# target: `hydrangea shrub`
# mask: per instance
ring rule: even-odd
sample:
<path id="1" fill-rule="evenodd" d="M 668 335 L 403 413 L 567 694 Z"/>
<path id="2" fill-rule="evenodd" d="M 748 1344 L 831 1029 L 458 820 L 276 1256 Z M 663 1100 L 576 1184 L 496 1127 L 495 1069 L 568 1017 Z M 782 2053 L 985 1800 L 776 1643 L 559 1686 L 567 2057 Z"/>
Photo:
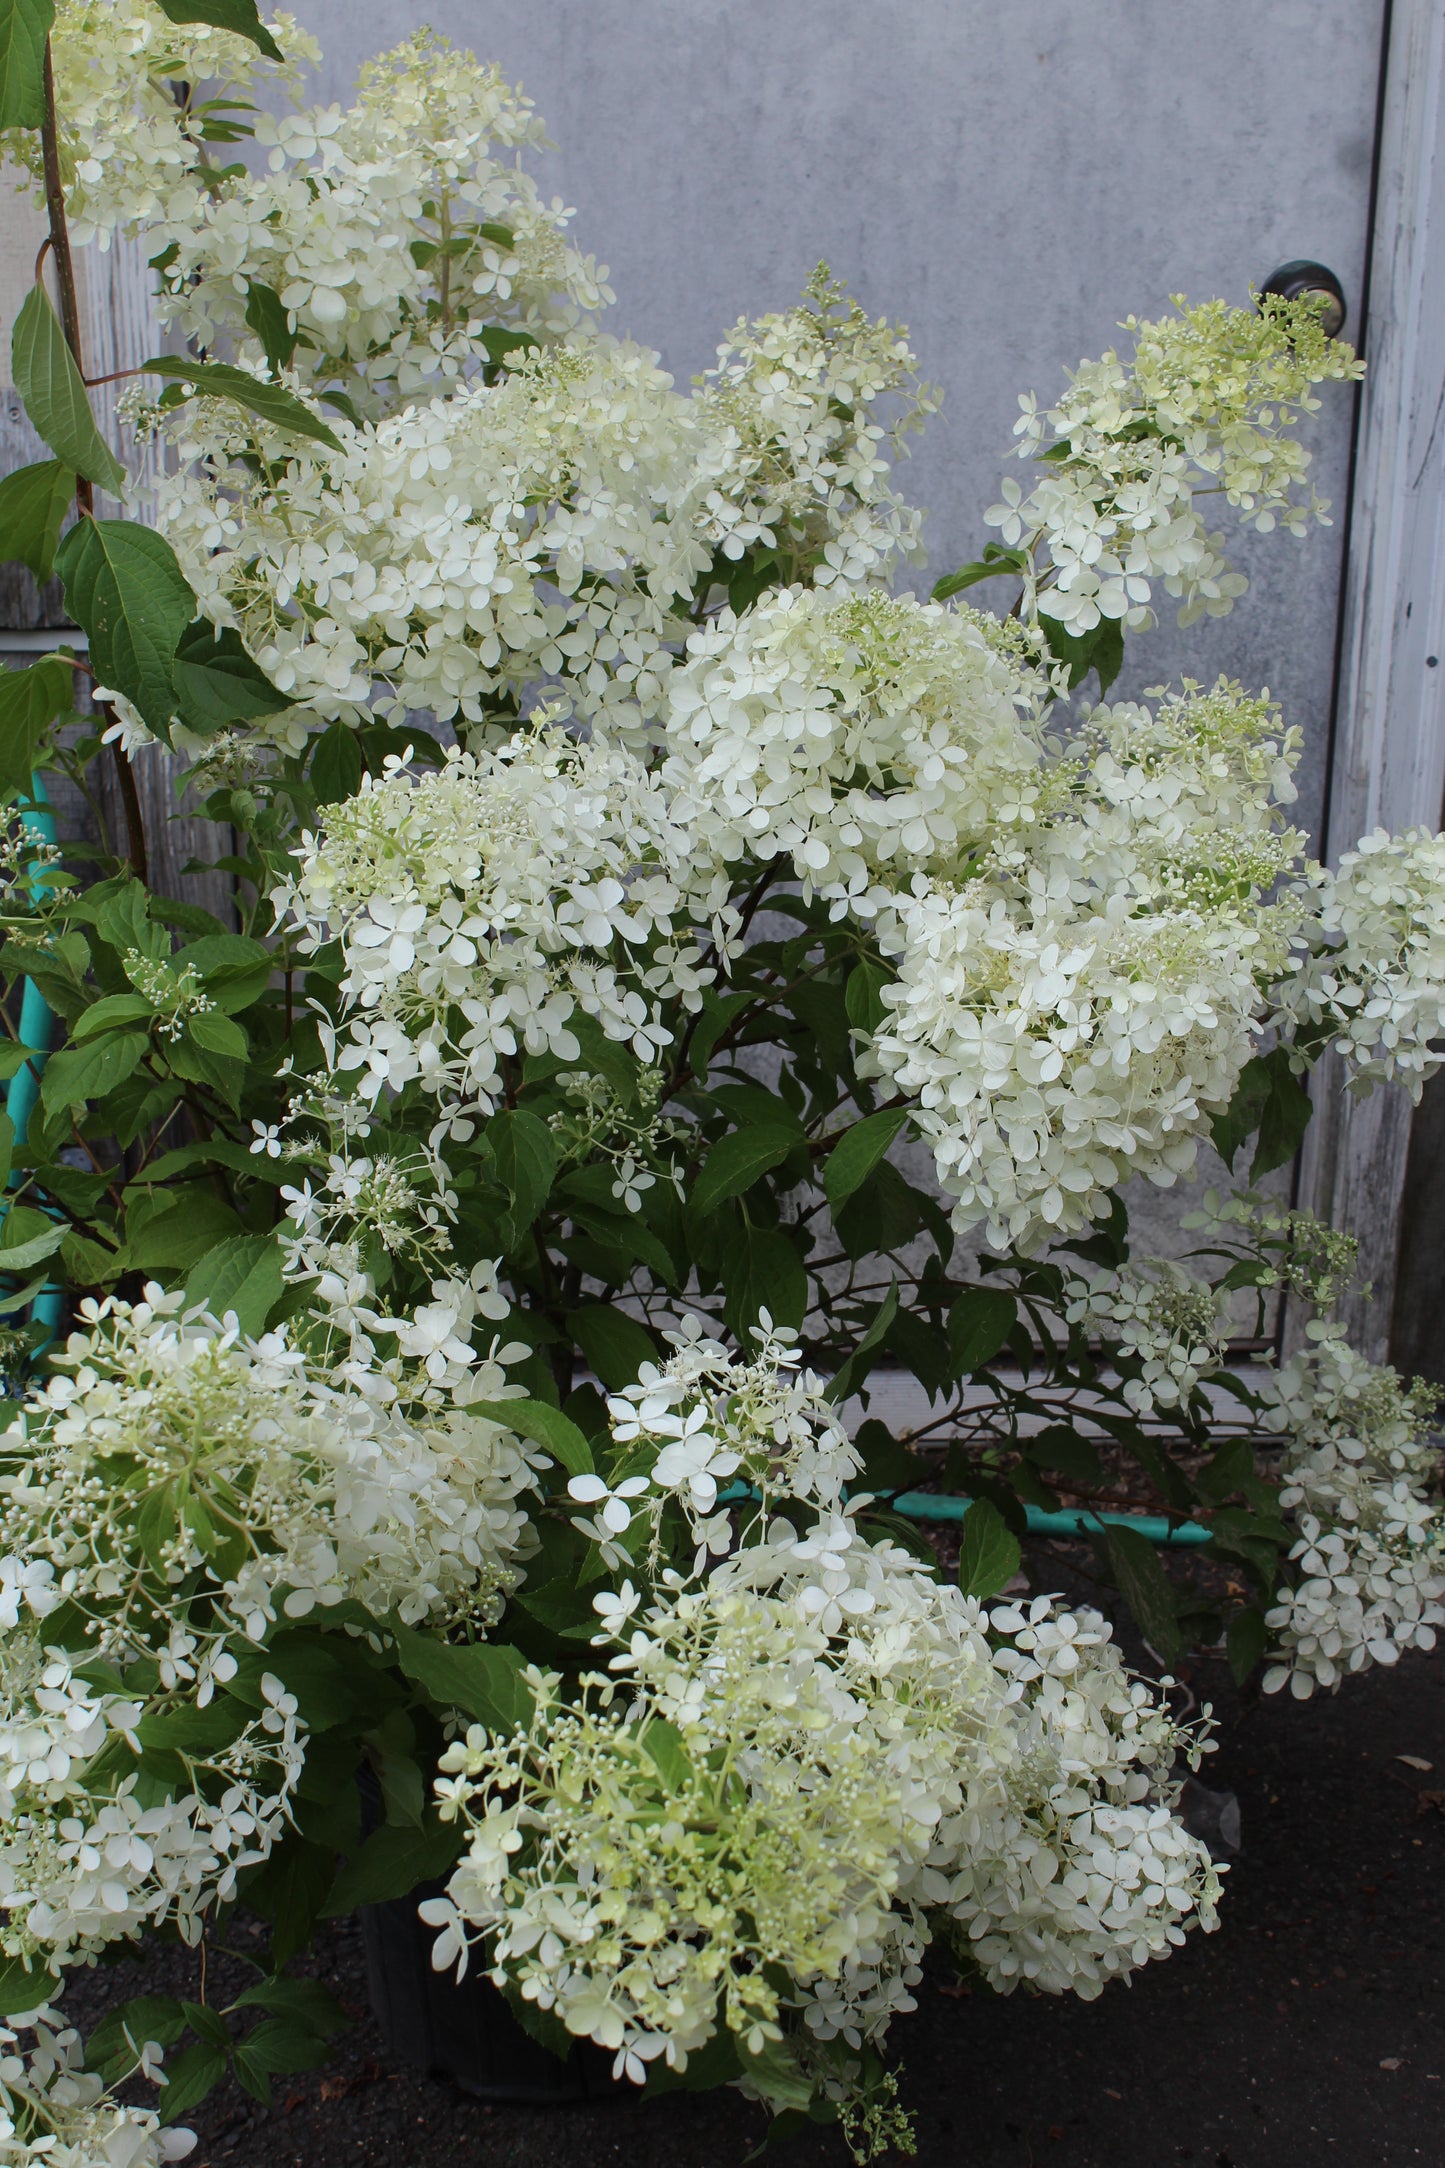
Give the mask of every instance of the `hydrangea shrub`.
<path id="1" fill-rule="evenodd" d="M 38 282 L 15 327 L 14 378 L 52 457 L 0 482 L 3 548 L 64 588 L 88 644 L 0 677 L 0 895 L 6 987 L 38 987 L 63 1033 L 47 1060 L 12 1031 L 4 1069 L 39 1098 L 0 1134 L 10 1195 L 0 1243 L 15 1418 L 0 1447 L 1 2154 L 57 2168 L 180 2159 L 188 2115 L 228 2075 L 264 2100 L 273 2075 L 321 2060 L 341 2013 L 292 1963 L 320 1918 L 443 1882 L 421 1908 L 439 1970 L 484 1969 L 539 2038 L 599 2041 L 637 2085 L 737 2083 L 778 2115 L 837 2122 L 860 2160 L 908 2139 L 883 2047 L 935 1941 L 992 1988 L 1091 1995 L 1215 1923 L 1221 1876 L 1174 1808 L 1210 1737 L 1171 1713 L 1167 1667 L 1195 1644 L 1300 1695 L 1435 1640 L 1445 1583 L 1430 1397 L 1352 1352 L 1330 1312 L 1352 1272 L 1349 1242 L 1252 1192 L 1193 1209 L 1187 1261 L 1132 1256 L 1121 1188 L 1188 1177 L 1205 1139 L 1261 1177 L 1291 1158 L 1310 1111 L 1302 1076 L 1334 1048 L 1356 1089 L 1423 1086 L 1445 1034 L 1445 843 L 1373 835 L 1329 873 L 1291 820 L 1300 730 L 1228 677 L 1110 704 L 1124 644 L 1162 605 L 1223 616 L 1245 591 L 1203 506 L 1300 537 L 1321 516 L 1297 425 L 1359 367 L 1305 303 L 1176 305 L 1018 424 L 1028 482 L 1005 482 L 981 558 L 914 596 L 922 518 L 893 486 L 891 450 L 935 405 L 906 341 L 820 270 L 796 309 L 736 326 L 689 389 L 600 326 L 608 280 L 525 170 L 542 123 L 496 71 L 424 32 L 367 66 L 350 109 L 298 102 L 312 41 L 239 0 L 0 0 L 0 126 L 48 201 L 60 311 Z M 151 253 L 169 349 L 133 372 L 123 419 L 161 452 L 147 502 L 89 413 L 69 249 L 138 235 Z M 144 1997 L 80 2042 L 55 2012 L 66 1972 L 148 1932 L 201 1947 L 237 1903 L 271 1923 L 270 1969 L 226 2008 Z M 1133 1675 L 1099 1612 L 1056 1598 L 1027 1511 L 1148 1502 L 1211 1531 L 1200 1576 L 1172 1576 L 1128 1519 L 1091 1520 L 1082 1542 L 1163 1675 Z M 233 842 L 231 921 L 153 890 L 131 759 L 161 742 Z M 118 774 L 126 838 L 40 840 L 46 772 L 93 796 L 102 761 Z M 1300 1354 L 1245 1383 L 1230 1342 L 1276 1289 L 1313 1314 Z M 973 1499 L 954 1567 L 895 1501 L 940 1483 Z M 879 1371 L 905 1369 L 931 1405 L 907 1438 L 869 1411 Z M 70 1313 L 58 1342 L 30 1307 L 48 1285 Z M 154 2111 L 116 2097 L 135 2076 L 163 2081 Z"/>

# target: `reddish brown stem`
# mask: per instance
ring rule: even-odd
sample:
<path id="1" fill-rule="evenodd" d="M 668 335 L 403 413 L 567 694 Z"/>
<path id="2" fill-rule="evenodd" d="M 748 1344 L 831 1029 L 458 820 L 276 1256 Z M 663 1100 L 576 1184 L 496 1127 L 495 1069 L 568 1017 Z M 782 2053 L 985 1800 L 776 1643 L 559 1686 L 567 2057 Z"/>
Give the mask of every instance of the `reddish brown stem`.
<path id="1" fill-rule="evenodd" d="M 60 163 L 51 45 L 47 39 L 43 64 L 44 121 L 42 131 L 42 150 L 46 200 L 49 222 L 49 246 L 54 258 L 63 332 L 78 371 L 85 376 L 74 266 L 70 246 Z M 122 745 L 112 745 L 127 833 L 128 856 L 136 876 L 144 883 L 148 880 L 148 857 L 141 808 L 131 760 Z M 76 477 L 76 506 L 82 517 L 94 517 L 94 491 L 86 477 Z"/>

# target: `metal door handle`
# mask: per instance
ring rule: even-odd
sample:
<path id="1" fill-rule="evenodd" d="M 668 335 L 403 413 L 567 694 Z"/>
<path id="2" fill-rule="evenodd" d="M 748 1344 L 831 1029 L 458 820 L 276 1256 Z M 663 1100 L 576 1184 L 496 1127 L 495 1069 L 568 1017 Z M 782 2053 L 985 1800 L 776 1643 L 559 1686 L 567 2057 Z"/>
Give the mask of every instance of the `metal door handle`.
<path id="1" fill-rule="evenodd" d="M 1318 262 L 1300 259 L 1288 262 L 1273 272 L 1260 289 L 1261 294 L 1273 294 L 1290 300 L 1319 294 L 1326 297 L 1326 305 L 1321 314 L 1322 327 L 1327 337 L 1338 337 L 1347 319 L 1347 305 L 1343 288 L 1337 276 L 1326 266 Z"/>

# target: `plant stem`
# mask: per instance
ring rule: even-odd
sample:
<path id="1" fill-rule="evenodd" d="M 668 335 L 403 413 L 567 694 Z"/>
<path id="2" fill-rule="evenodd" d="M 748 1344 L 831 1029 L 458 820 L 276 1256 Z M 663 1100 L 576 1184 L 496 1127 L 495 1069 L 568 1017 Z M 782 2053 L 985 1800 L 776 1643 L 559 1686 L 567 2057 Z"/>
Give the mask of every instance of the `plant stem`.
<path id="1" fill-rule="evenodd" d="M 85 368 L 81 338 L 77 293 L 61 175 L 51 45 L 47 38 L 43 63 L 44 120 L 42 130 L 42 152 L 51 249 L 54 258 L 63 332 L 77 369 L 84 378 Z M 127 832 L 128 856 L 137 878 L 145 885 L 148 878 L 148 857 L 139 797 L 130 758 L 121 744 L 112 744 Z M 94 518 L 94 491 L 89 479 L 77 475 L 75 500 L 80 516 Z"/>

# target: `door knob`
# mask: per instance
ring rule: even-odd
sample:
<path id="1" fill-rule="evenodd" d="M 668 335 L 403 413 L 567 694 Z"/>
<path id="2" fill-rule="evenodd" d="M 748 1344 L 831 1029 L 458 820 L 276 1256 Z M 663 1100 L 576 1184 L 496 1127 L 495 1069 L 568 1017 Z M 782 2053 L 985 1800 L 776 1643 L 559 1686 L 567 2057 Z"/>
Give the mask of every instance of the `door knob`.
<path id="1" fill-rule="evenodd" d="M 1272 294 L 1291 300 L 1307 296 L 1323 296 L 1327 302 L 1321 314 L 1321 325 L 1327 337 L 1338 337 L 1348 316 L 1344 289 L 1335 274 L 1325 265 L 1310 260 L 1292 260 L 1274 271 L 1260 289 L 1261 294 Z"/>

